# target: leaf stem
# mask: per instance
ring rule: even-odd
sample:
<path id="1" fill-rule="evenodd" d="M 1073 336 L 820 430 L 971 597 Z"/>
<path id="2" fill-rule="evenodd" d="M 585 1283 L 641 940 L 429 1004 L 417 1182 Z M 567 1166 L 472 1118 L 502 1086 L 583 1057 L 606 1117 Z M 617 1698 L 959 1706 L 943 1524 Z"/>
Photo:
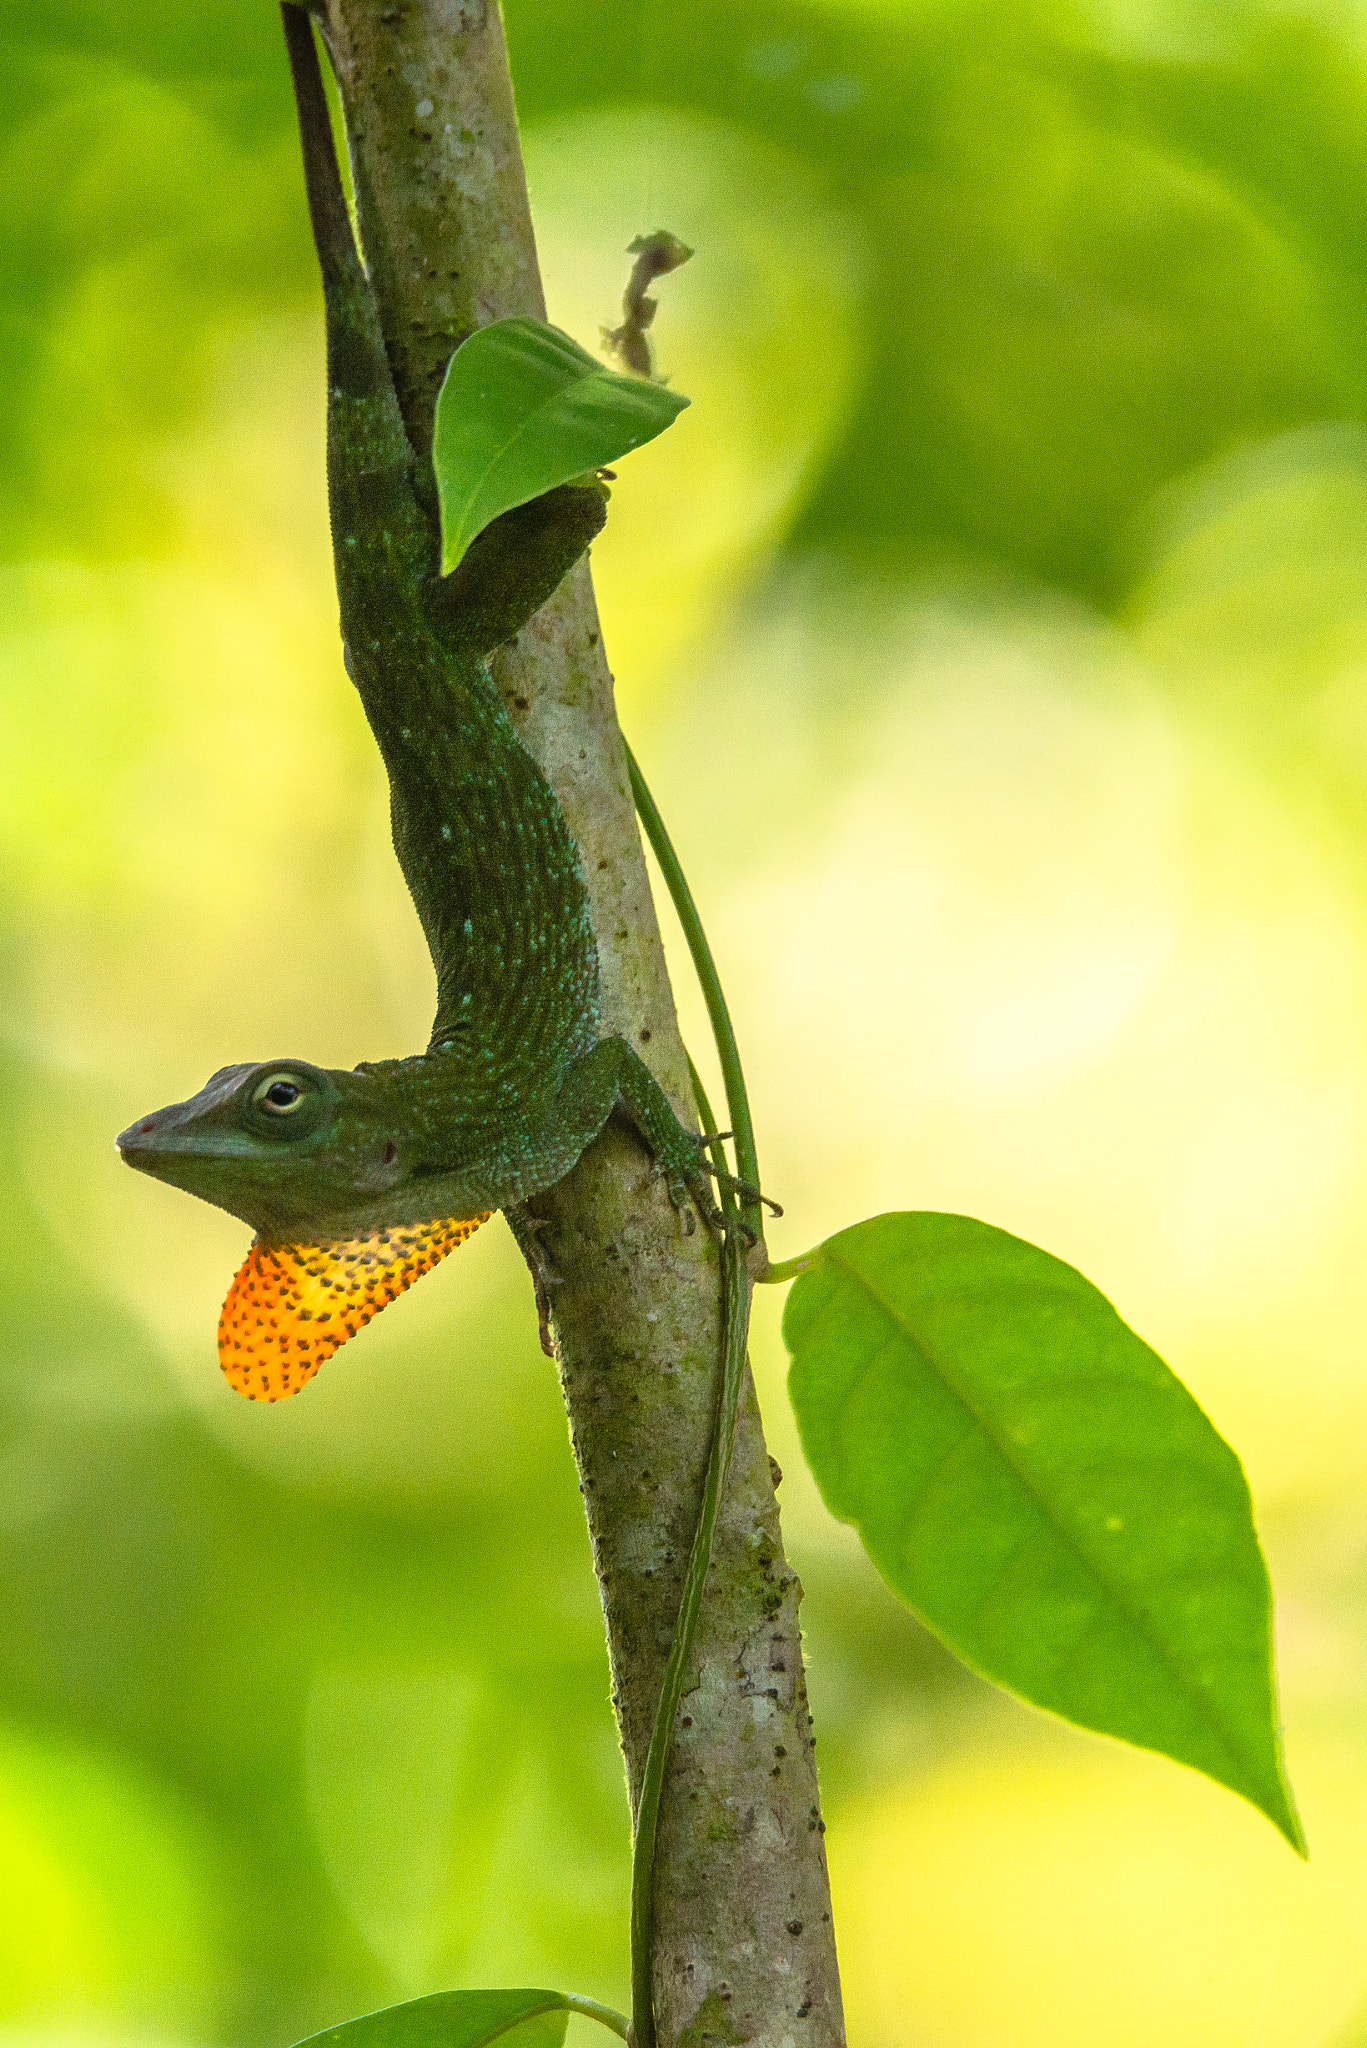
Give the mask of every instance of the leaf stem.
<path id="1" fill-rule="evenodd" d="M 757 1282 L 765 1284 L 786 1283 L 815 1263 L 820 1256 L 820 1247 L 780 1262 L 768 1262 L 763 1270 L 754 1276 Z"/>
<path id="2" fill-rule="evenodd" d="M 629 745 L 623 740 L 637 811 L 666 883 L 683 930 L 708 1009 L 719 1056 L 733 1131 L 738 1177 L 757 1189 L 761 1185 L 747 1091 L 731 1018 L 708 942 L 690 889 L 662 819 Z M 762 1207 L 756 1200 L 744 1204 L 741 1213 L 748 1228 L 760 1239 L 763 1234 Z"/>
<path id="3" fill-rule="evenodd" d="M 651 1974 L 654 1860 L 660 1796 L 710 1560 L 717 1517 L 729 1473 L 745 1365 L 749 1299 L 745 1262 L 745 1242 L 734 1195 L 724 1185 L 720 1197 L 726 1218 L 721 1247 L 723 1322 L 720 1384 L 699 1517 L 690 1554 L 681 1601 L 643 1771 L 633 1847 L 631 1907 L 632 2048 L 656 2048 Z M 695 1072 L 695 1090 L 702 1092 Z"/>
<path id="4" fill-rule="evenodd" d="M 630 2029 L 627 2017 L 608 2006 L 590 1998 L 576 1994 L 564 1994 L 564 2004 L 571 2011 L 596 2020 L 625 2041 L 630 2040 Z"/>

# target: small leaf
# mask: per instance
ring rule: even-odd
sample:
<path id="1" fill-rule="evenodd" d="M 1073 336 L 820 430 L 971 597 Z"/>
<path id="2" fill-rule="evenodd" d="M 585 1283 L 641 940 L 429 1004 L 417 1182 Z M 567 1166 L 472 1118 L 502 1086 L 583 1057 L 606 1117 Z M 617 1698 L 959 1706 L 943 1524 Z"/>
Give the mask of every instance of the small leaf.
<path id="1" fill-rule="evenodd" d="M 613 2031 L 625 2036 L 625 2020 L 594 2001 L 545 1989 L 452 1990 L 384 2008 L 306 2038 L 297 2048 L 383 2048 L 482 2048 L 499 2039 L 509 2048 L 562 2048 L 570 2010 L 599 2019 Z"/>
<path id="2" fill-rule="evenodd" d="M 954 1652 L 987 1677 L 1073 1722 L 1167 1754 L 1235 1790 L 1261 1809 L 1302 1855 L 1306 1846 L 1282 1764 L 1272 1666 L 1270 1590 L 1242 1467 L 1187 1390 L 1092 1285 L 1071 1267 L 1007 1233 L 964 1217 L 913 1211 L 874 1218 L 830 1238 L 793 1285 L 782 1325 L 792 1360 L 789 1384 L 806 1455 L 831 1512 L 855 1524 L 878 1571 Z"/>
<path id="3" fill-rule="evenodd" d="M 502 513 L 619 458 L 660 434 L 690 401 L 656 384 L 609 370 L 560 330 L 536 320 L 516 317 L 476 329 L 453 354 L 436 405 L 433 453 L 442 525 L 443 575 L 451 572 L 480 531 Z"/>

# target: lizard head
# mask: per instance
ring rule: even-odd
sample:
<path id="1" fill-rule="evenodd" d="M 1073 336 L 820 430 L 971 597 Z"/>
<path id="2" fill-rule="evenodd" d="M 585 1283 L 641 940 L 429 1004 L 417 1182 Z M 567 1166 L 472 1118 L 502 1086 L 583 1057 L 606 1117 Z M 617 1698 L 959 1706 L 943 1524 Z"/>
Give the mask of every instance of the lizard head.
<path id="1" fill-rule="evenodd" d="M 367 1076 L 329 1071 L 297 1059 L 223 1067 L 193 1097 L 151 1113 L 122 1132 L 115 1143 L 125 1163 L 233 1213 L 266 1237 L 301 1234 L 364 1213 L 399 1185 L 404 1175 L 397 1134 L 389 1131 L 383 1092 Z"/>
<path id="2" fill-rule="evenodd" d="M 472 1232 L 484 1218 L 423 1217 L 397 1105 L 374 1072 L 336 1072 L 293 1059 L 221 1068 L 195 1096 L 141 1118 L 115 1140 L 125 1162 L 230 1212 L 259 1233 L 226 1299 L 219 1325 L 219 1360 L 231 1384 L 252 1399 L 274 1400 L 298 1390 L 339 1345 Z"/>

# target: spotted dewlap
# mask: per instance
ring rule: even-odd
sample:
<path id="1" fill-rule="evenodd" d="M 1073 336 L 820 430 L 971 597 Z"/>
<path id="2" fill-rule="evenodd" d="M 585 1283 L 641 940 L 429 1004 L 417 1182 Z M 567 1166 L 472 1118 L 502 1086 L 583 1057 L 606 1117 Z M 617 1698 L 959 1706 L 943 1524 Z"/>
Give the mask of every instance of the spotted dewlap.
<path id="1" fill-rule="evenodd" d="M 255 1240 L 224 1302 L 218 1334 L 220 1366 L 232 1386 L 249 1399 L 272 1402 L 297 1392 L 347 1339 L 473 1233 L 492 1211 L 467 1219 L 445 1218 L 340 1240 L 274 1245 Z"/>

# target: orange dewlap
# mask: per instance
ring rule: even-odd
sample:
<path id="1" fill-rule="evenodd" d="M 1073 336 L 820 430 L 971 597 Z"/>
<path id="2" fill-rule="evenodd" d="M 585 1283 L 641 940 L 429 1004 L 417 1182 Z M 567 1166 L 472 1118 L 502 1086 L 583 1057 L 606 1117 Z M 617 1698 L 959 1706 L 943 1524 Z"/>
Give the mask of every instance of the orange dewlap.
<path id="1" fill-rule="evenodd" d="M 473 1233 L 492 1211 L 468 1220 L 446 1218 L 323 1243 L 267 1245 L 255 1240 L 224 1302 L 218 1333 L 220 1365 L 231 1385 L 248 1399 L 273 1401 L 297 1392 L 350 1336 Z"/>

